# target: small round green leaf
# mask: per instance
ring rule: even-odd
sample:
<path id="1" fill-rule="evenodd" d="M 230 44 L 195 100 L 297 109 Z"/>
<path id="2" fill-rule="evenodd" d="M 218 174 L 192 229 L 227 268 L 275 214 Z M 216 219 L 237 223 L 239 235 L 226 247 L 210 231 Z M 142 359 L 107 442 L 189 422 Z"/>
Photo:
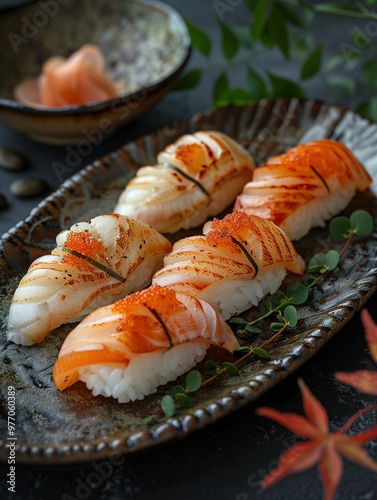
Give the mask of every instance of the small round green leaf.
<path id="1" fill-rule="evenodd" d="M 339 252 L 335 250 L 331 250 L 327 253 L 326 258 L 326 264 L 329 270 L 333 270 L 334 269 L 338 266 L 339 260 L 340 259 Z"/>
<path id="2" fill-rule="evenodd" d="M 350 217 L 351 226 L 355 233 L 359 236 L 368 236 L 373 230 L 374 225 L 374 221 L 372 216 L 369 212 L 362 210 L 357 210 L 352 213 Z"/>
<path id="3" fill-rule="evenodd" d="M 259 357 L 262 358 L 269 359 L 270 357 L 269 353 L 267 353 L 264 349 L 256 347 L 252 349 L 253 353 L 254 354 Z"/>
<path id="4" fill-rule="evenodd" d="M 317 253 L 310 259 L 309 264 L 309 268 L 313 266 L 321 266 L 326 264 L 326 254 L 324 253 Z"/>
<path id="5" fill-rule="evenodd" d="M 202 376 L 200 372 L 196 370 L 191 370 L 187 375 L 185 381 L 186 391 L 191 393 L 196 391 L 200 388 L 202 381 Z"/>
<path id="6" fill-rule="evenodd" d="M 242 325 L 246 323 L 246 319 L 245 321 L 243 318 L 236 316 L 233 317 L 229 319 L 229 323 L 234 324 L 242 324 Z"/>
<path id="7" fill-rule="evenodd" d="M 285 327 L 284 323 L 278 322 L 274 322 L 272 323 L 271 323 L 270 327 L 272 331 L 278 331 Z"/>
<path id="8" fill-rule="evenodd" d="M 212 360 L 208 360 L 207 362 L 206 360 L 205 367 L 206 373 L 211 376 L 215 375 L 217 373 L 216 370 L 218 367 L 218 365 Z"/>
<path id="9" fill-rule="evenodd" d="M 180 386 L 182 385 L 177 385 L 170 391 L 170 395 L 171 395 L 173 399 L 177 393 L 181 393 L 185 391 L 184 387 Z"/>
<path id="10" fill-rule="evenodd" d="M 322 253 L 317 253 L 319 254 L 315 254 L 310 260 L 309 263 L 308 268 L 310 272 L 319 273 L 323 273 L 327 271 L 328 269 L 326 262 L 326 254 Z"/>
<path id="11" fill-rule="evenodd" d="M 230 375 L 240 375 L 239 368 L 238 370 L 237 366 L 232 363 L 228 362 L 223 362 L 222 364 L 227 374 L 228 373 Z"/>
<path id="12" fill-rule="evenodd" d="M 171 417 L 175 415 L 176 411 L 174 399 L 169 395 L 167 395 L 162 398 L 161 403 L 162 410 L 167 417 Z"/>
<path id="13" fill-rule="evenodd" d="M 177 393 L 179 394 L 176 394 L 175 398 L 179 404 L 182 408 L 190 408 L 194 405 L 193 401 L 190 397 L 185 394 L 181 393 Z"/>
<path id="14" fill-rule="evenodd" d="M 305 303 L 307 301 L 309 293 L 308 289 L 306 286 L 299 282 L 294 282 L 296 283 L 291 283 L 287 288 L 287 294 L 290 298 L 293 304 L 298 305 Z"/>
<path id="15" fill-rule="evenodd" d="M 325 265 L 319 265 L 315 266 L 309 266 L 309 271 L 315 273 L 325 273 L 328 269 L 329 268 Z"/>
<path id="16" fill-rule="evenodd" d="M 233 354 L 236 355 L 243 355 L 249 353 L 252 349 L 246 346 L 244 346 L 239 348 L 238 348 L 233 351 Z"/>
<path id="17" fill-rule="evenodd" d="M 267 298 L 263 300 L 258 304 L 258 308 L 261 314 L 263 315 L 268 313 L 269 312 L 273 309 L 272 304 L 270 297 L 267 297 Z"/>
<path id="18" fill-rule="evenodd" d="M 262 331 L 262 329 L 254 326 L 252 325 L 247 324 L 245 327 L 245 329 L 247 332 L 254 333 L 261 333 Z"/>
<path id="19" fill-rule="evenodd" d="M 349 218 L 344 216 L 339 216 L 332 219 L 330 223 L 329 228 L 331 234 L 334 239 L 338 241 L 341 241 L 345 239 L 350 235 L 351 231 L 351 223 Z"/>
<path id="20" fill-rule="evenodd" d="M 290 327 L 295 327 L 297 324 L 297 312 L 296 308 L 292 305 L 290 305 L 286 307 L 284 311 L 284 317 Z"/>
<path id="21" fill-rule="evenodd" d="M 287 299 L 286 295 L 283 292 L 279 291 L 278 291 L 270 295 L 270 297 L 273 308 L 278 306 L 285 302 Z"/>

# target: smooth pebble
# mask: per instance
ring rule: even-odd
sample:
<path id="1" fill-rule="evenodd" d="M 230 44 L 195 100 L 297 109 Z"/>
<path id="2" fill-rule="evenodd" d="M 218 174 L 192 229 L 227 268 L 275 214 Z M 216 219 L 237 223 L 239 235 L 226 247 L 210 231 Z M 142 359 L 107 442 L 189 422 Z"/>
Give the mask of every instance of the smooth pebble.
<path id="1" fill-rule="evenodd" d="M 47 185 L 45 181 L 40 179 L 17 179 L 11 183 L 10 187 L 10 191 L 13 195 L 21 197 L 31 197 L 36 196 L 41 194 L 47 190 Z"/>
<path id="2" fill-rule="evenodd" d="M 15 171 L 23 169 L 25 167 L 26 163 L 25 159 L 17 153 L 13 151 L 8 149 L 0 148 L 0 167 L 4 169 L 9 170 Z"/>

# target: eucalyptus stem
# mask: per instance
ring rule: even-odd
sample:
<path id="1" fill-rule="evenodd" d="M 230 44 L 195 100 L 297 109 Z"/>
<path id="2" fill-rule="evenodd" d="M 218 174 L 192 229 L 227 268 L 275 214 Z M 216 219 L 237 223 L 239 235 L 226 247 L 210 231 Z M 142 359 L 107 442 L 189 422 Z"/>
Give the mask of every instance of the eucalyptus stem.
<path id="1" fill-rule="evenodd" d="M 339 253 L 339 258 L 341 258 L 343 256 L 351 242 L 353 238 L 354 234 L 353 231 L 348 237 L 346 242 L 342 249 Z"/>
<path id="2" fill-rule="evenodd" d="M 225 370 L 220 373 L 217 373 L 213 375 L 209 378 L 202 382 L 201 388 L 202 387 L 206 385 L 211 382 L 224 373 Z M 233 363 L 236 366 L 249 357 L 253 354 L 253 351 L 251 349 L 250 351 L 240 358 Z"/>
<path id="3" fill-rule="evenodd" d="M 271 343 L 287 329 L 289 325 L 288 321 L 282 328 L 271 337 L 260 345 L 259 348 L 263 348 Z"/>
<path id="4" fill-rule="evenodd" d="M 325 271 L 327 272 L 322 274 L 315 277 L 311 276 L 312 280 L 307 286 L 308 289 L 312 288 L 314 286 L 319 282 L 328 271 Z"/>
<path id="5" fill-rule="evenodd" d="M 260 345 L 259 348 L 261 349 L 273 342 L 273 341 L 287 329 L 289 325 L 288 321 L 282 328 L 271 337 Z M 202 382 L 202 383 L 201 387 L 205 386 L 213 381 L 225 372 L 225 370 L 223 371 L 215 374 L 209 378 Z M 253 350 L 254 349 L 250 348 L 250 351 L 240 358 L 233 363 L 236 366 L 243 362 L 253 354 Z"/>
<path id="6" fill-rule="evenodd" d="M 252 325 L 251 326 L 267 318 L 272 315 L 272 314 L 281 310 L 285 307 L 291 304 L 291 300 L 289 299 L 275 307 L 276 308 L 271 309 L 261 316 L 260 316 L 254 320 L 248 323 L 248 325 Z"/>
<path id="7" fill-rule="evenodd" d="M 222 375 L 222 371 L 221 373 L 217 373 L 209 378 L 203 381 L 201 387 L 205 386 L 206 385 L 214 380 L 221 375 Z M 242 357 L 233 364 L 235 364 L 242 359 L 243 359 L 247 356 L 251 354 L 249 353 L 247 353 L 247 355 Z"/>

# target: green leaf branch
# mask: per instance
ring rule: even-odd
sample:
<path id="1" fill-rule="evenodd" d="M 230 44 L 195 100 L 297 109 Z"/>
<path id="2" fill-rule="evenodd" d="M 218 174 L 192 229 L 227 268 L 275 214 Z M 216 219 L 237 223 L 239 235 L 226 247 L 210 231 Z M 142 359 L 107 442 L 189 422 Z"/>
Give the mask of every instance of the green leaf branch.
<path id="1" fill-rule="evenodd" d="M 249 337 L 253 334 L 261 333 L 262 330 L 254 325 L 276 314 L 276 320 L 270 324 L 271 331 L 276 332 L 268 341 L 264 342 L 261 347 L 265 347 L 279 336 L 289 327 L 293 328 L 297 326 L 298 316 L 296 307 L 307 302 L 310 290 L 331 271 L 335 270 L 354 237 L 366 237 L 372 233 L 374 226 L 373 216 L 369 212 L 362 210 L 356 210 L 349 217 L 339 216 L 332 219 L 329 225 L 329 231 L 335 241 L 345 241 L 341 250 L 330 249 L 327 253 L 318 253 L 311 257 L 307 267 L 309 274 L 304 283 L 298 282 L 291 283 L 287 288 L 286 292 L 278 291 L 269 295 L 259 303 L 259 316 L 249 322 L 241 317 L 236 316 L 230 319 L 228 323 L 237 325 L 237 335 L 244 338 Z"/>
<path id="2" fill-rule="evenodd" d="M 310 78 L 319 77 L 328 89 L 333 102 L 364 96 L 364 100 L 356 105 L 356 111 L 373 120 L 377 120 L 377 80 L 375 76 L 377 69 L 377 60 L 373 42 L 367 32 L 367 27 L 363 30 L 355 26 L 349 33 L 339 29 L 339 51 L 334 54 L 327 54 L 326 41 L 315 45 L 312 34 L 318 27 L 337 25 L 343 18 L 352 18 L 356 20 L 377 20 L 377 14 L 373 10 L 373 6 L 377 5 L 377 0 L 326 2 L 308 2 L 300 0 L 246 0 L 246 15 L 241 24 L 227 23 L 224 18 L 218 21 L 218 33 L 222 55 L 222 63 L 211 64 L 212 51 L 214 44 L 207 32 L 187 19 L 186 22 L 193 48 L 202 54 L 207 60 L 203 67 L 194 68 L 185 73 L 178 81 L 174 89 L 178 91 L 191 91 L 199 85 L 205 72 L 216 71 L 212 92 L 213 104 L 219 106 L 248 104 L 263 98 L 306 98 L 304 85 Z M 297 68 L 296 77 L 288 77 L 269 71 L 257 70 L 255 59 L 273 50 L 278 50 L 285 61 L 292 61 Z M 232 68 L 237 65 L 244 67 L 244 79 L 237 87 L 233 86 L 230 79 Z M 357 77 L 349 73 L 358 66 Z M 364 41 L 362 48 L 358 40 Z M 363 93 L 359 91 L 363 85 Z M 341 67 L 344 71 L 338 72 Z"/>
<path id="3" fill-rule="evenodd" d="M 193 394 L 202 386 L 202 374 L 197 370 L 191 370 L 186 376 L 184 385 L 175 385 L 170 393 L 162 398 L 161 405 L 163 413 L 168 417 L 175 416 L 177 405 L 181 408 L 190 408 L 194 405 Z"/>
<path id="4" fill-rule="evenodd" d="M 233 363 L 225 361 L 220 364 L 208 359 L 205 363 L 205 370 L 208 377 L 204 381 L 200 372 L 194 369 L 187 373 L 183 383 L 174 386 L 170 392 L 162 398 L 161 403 L 162 414 L 166 417 L 174 417 L 182 408 L 186 410 L 195 406 L 195 395 L 200 389 L 209 384 L 222 375 L 241 376 L 240 365 L 252 356 L 262 359 L 269 359 L 270 355 L 264 348 L 272 343 L 288 329 L 297 327 L 299 315 L 297 307 L 306 303 L 309 298 L 309 290 L 313 287 L 329 273 L 337 268 L 342 257 L 355 237 L 365 237 L 370 235 L 374 228 L 374 221 L 372 216 L 369 212 L 362 210 L 356 210 L 349 217 L 339 216 L 332 219 L 329 225 L 329 231 L 334 240 L 345 242 L 340 251 L 333 249 L 313 255 L 309 261 L 307 268 L 309 273 L 304 282 L 295 282 L 288 285 L 286 292 L 278 291 L 265 297 L 259 304 L 258 309 L 261 315 L 249 322 L 238 315 L 227 321 L 237 327 L 236 335 L 243 338 L 256 334 L 262 333 L 262 329 L 255 325 L 274 315 L 276 319 L 269 324 L 272 335 L 258 346 L 243 346 L 235 350 L 233 354 L 240 357 Z M 159 420 L 159 416 L 151 416 L 146 419 L 146 425 L 152 425 Z"/>

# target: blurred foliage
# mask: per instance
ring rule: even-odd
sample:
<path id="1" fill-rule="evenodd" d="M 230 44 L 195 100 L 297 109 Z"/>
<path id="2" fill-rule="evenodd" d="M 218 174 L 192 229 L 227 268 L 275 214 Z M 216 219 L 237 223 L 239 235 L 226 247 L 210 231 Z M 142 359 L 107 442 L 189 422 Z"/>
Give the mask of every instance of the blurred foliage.
<path id="1" fill-rule="evenodd" d="M 288 98 L 296 97 L 305 98 L 304 84 L 308 80 L 315 77 L 319 78 L 329 91 L 327 98 L 336 101 L 359 97 L 361 85 L 364 98 L 356 110 L 368 118 L 377 121 L 377 59 L 376 52 L 377 30 L 377 0 L 325 2 L 312 2 L 301 0 L 243 0 L 247 6 L 247 16 L 240 24 L 226 23 L 226 17 L 242 2 L 233 0 L 213 0 L 214 14 L 218 19 L 222 64 L 214 66 L 211 62 L 213 42 L 205 31 L 191 22 L 186 21 L 192 42 L 192 46 L 206 58 L 206 67 L 192 69 L 183 75 L 177 83 L 174 90 L 189 90 L 198 86 L 206 71 L 217 71 L 212 92 L 214 105 L 221 106 L 232 104 L 244 105 L 263 98 L 274 99 L 279 97 Z M 320 27 L 336 25 L 344 18 L 354 18 L 355 26 L 347 33 L 339 29 L 338 53 L 324 55 L 326 48 L 326 40 L 315 44 L 313 34 Z M 270 51 L 275 51 L 287 64 L 294 62 L 293 68 L 297 68 L 297 75 L 292 75 L 288 78 L 273 71 L 256 70 L 255 59 Z M 231 83 L 232 67 L 242 64 L 245 69 L 245 77 L 241 86 L 235 88 Z"/>

